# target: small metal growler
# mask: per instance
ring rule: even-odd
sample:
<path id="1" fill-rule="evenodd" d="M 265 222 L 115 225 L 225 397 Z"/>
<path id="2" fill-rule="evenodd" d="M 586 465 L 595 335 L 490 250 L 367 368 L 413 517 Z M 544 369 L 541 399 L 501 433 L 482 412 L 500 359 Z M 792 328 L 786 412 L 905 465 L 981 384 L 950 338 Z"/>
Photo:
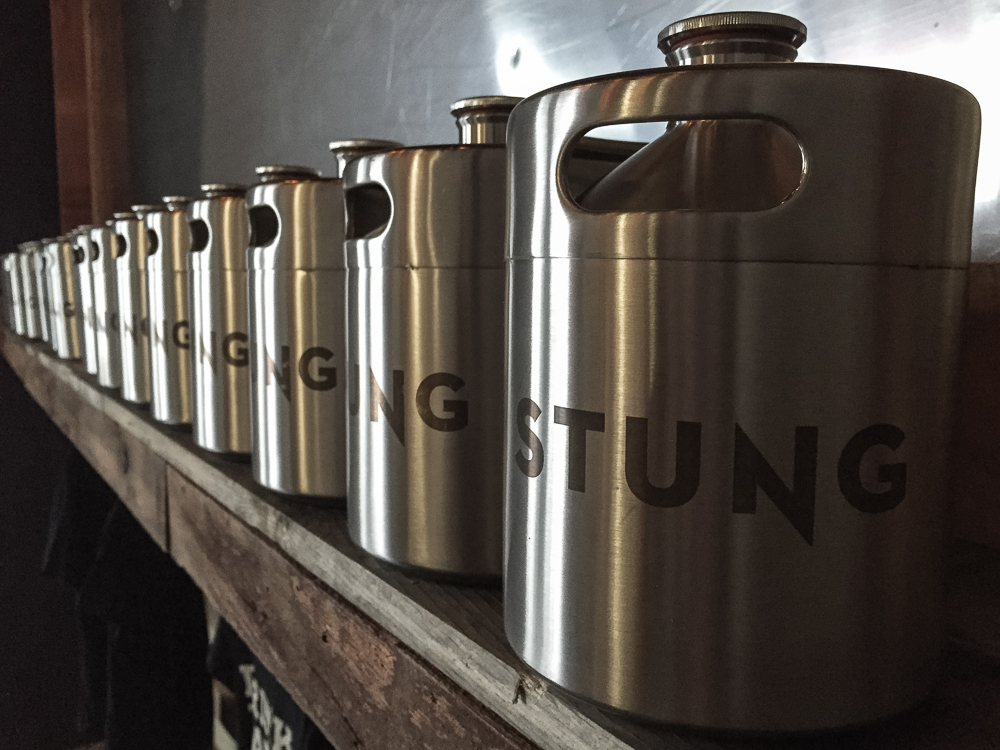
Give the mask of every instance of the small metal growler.
<path id="1" fill-rule="evenodd" d="M 40 338 L 51 345 L 51 313 L 50 290 L 47 282 L 45 244 L 51 240 L 46 239 L 36 242 L 26 243 L 34 285 L 38 299 Z"/>
<path id="2" fill-rule="evenodd" d="M 82 352 L 82 317 L 79 313 L 80 307 L 79 276 L 76 272 L 75 248 L 71 237 L 67 235 L 48 241 L 45 247 L 47 259 L 46 271 L 49 278 L 50 301 L 52 313 L 52 346 L 58 357 L 69 360 L 80 359 Z"/>
<path id="3" fill-rule="evenodd" d="M 74 246 L 74 267 L 75 281 L 74 285 L 79 293 L 79 311 L 83 335 L 82 342 L 82 357 L 86 372 L 96 376 L 98 372 L 98 356 L 96 338 L 96 317 L 94 307 L 94 296 L 92 272 L 92 243 L 89 232 L 95 227 L 86 225 L 75 229 L 69 235 Z"/>
<path id="4" fill-rule="evenodd" d="M 156 420 L 170 425 L 186 426 L 191 424 L 191 359 L 188 308 L 187 256 L 190 250 L 191 240 L 185 209 L 190 199 L 179 196 L 168 196 L 163 199 L 164 207 L 148 211 L 144 217 L 148 240 L 146 265 L 150 340 L 151 392 L 151 415 Z"/>
<path id="5" fill-rule="evenodd" d="M 117 267 L 117 287 L 122 376 L 122 397 L 129 402 L 141 405 L 150 403 L 151 398 L 150 328 L 149 324 L 146 261 L 148 252 L 148 236 L 143 219 L 148 212 L 164 209 L 159 205 L 134 205 L 131 212 L 114 213 L 118 252 L 115 262 Z"/>
<path id="6" fill-rule="evenodd" d="M 573 693 L 647 719 L 731 731 L 807 731 L 859 724 L 902 712 L 927 696 L 940 661 L 946 461 L 970 245 L 980 117 L 976 99 L 951 83 L 911 73 L 854 66 L 793 63 L 806 28 L 793 18 L 769 13 L 718 13 L 673 23 L 659 37 L 671 69 L 635 71 L 568 83 L 525 99 L 510 118 L 504 600 L 506 633 L 517 654 L 534 669 Z M 669 121 L 667 132 L 576 198 L 565 190 L 565 155 L 593 127 L 636 121 Z"/>
<path id="7" fill-rule="evenodd" d="M 411 147 L 363 157 L 347 165 L 344 179 L 348 197 L 348 359 L 351 375 L 348 423 L 349 446 L 348 513 L 351 538 L 366 551 L 393 563 L 440 574 L 477 579 L 500 579 L 502 562 L 502 431 L 504 268 L 504 225 L 506 198 L 506 124 L 517 97 L 484 96 L 461 100 L 452 106 L 461 138 L 458 145 Z"/>
<path id="8" fill-rule="evenodd" d="M 9 328 L 18 335 L 24 336 L 26 332 L 23 296 L 23 281 L 21 277 L 19 255 L 18 251 L 3 255 L 3 292 L 5 299 Z"/>
<path id="9" fill-rule="evenodd" d="M 246 200 L 251 228 L 250 247 L 248 251 L 251 382 L 252 464 L 255 479 L 265 487 L 288 494 L 341 499 L 346 498 L 346 425 L 343 369 L 346 363 L 344 230 L 345 210 L 341 178 L 324 178 L 308 167 L 266 166 L 256 169 L 260 182 L 249 189 Z"/>
<path id="10" fill-rule="evenodd" d="M 112 219 L 103 226 L 94 227 L 90 232 L 92 251 L 92 261 L 91 265 L 94 293 L 95 339 L 97 347 L 98 369 L 98 383 L 104 387 L 117 389 L 121 387 L 121 353 L 118 306 L 117 241 Z"/>
<path id="11" fill-rule="evenodd" d="M 251 443 L 246 255 L 249 241 L 249 228 L 245 200 L 246 186 L 215 184 L 202 185 L 203 199 L 193 201 L 187 208 L 192 240 L 188 263 L 189 297 L 193 370 L 192 424 L 194 441 L 203 448 L 220 453 L 249 454 Z"/>
<path id="12" fill-rule="evenodd" d="M 41 313 L 39 302 L 39 292 L 34 272 L 34 255 L 37 244 L 36 242 L 26 242 L 19 245 L 18 268 L 20 275 L 24 315 L 25 337 L 32 340 L 41 339 L 42 335 Z"/>

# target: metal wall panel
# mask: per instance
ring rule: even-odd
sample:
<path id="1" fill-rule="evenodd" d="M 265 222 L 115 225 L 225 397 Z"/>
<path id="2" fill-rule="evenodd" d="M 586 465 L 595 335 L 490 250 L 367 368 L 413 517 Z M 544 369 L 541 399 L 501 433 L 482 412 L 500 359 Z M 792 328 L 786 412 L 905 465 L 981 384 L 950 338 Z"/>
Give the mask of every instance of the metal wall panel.
<path id="1" fill-rule="evenodd" d="M 809 26 L 809 39 L 801 50 L 799 61 L 875 65 L 937 75 L 967 88 L 979 99 L 983 112 L 983 136 L 977 197 L 974 258 L 985 261 L 1000 252 L 1000 98 L 993 47 L 1000 34 L 1000 5 L 994 0 L 888 0 L 717 2 L 637 0 L 330 0 L 290 3 L 273 0 L 160 0 L 125 4 L 126 60 L 129 71 L 130 145 L 136 200 L 152 200 L 166 193 L 193 192 L 201 181 L 249 181 L 255 164 L 300 162 L 333 172 L 326 146 L 328 140 L 353 137 L 392 138 L 410 145 L 457 141 L 448 105 L 462 96 L 490 93 L 525 95 L 574 78 L 662 65 L 655 34 L 669 22 L 694 14 L 730 9 L 771 10 L 797 16 Z M 660 131 L 653 124 L 619 130 L 619 136 L 650 139 Z"/>

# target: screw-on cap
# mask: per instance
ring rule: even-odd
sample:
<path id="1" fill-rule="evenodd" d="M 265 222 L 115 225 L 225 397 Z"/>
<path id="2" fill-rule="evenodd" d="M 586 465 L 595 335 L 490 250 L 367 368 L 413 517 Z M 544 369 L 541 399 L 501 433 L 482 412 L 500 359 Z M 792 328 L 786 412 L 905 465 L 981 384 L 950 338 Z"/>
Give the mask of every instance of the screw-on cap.
<path id="1" fill-rule="evenodd" d="M 247 191 L 248 187 L 240 184 L 218 183 L 208 183 L 200 185 L 205 198 L 228 197 L 243 197 Z"/>
<path id="2" fill-rule="evenodd" d="M 506 143 L 506 127 L 511 111 L 522 99 L 518 97 L 487 95 L 460 99 L 451 105 L 451 112 L 456 118 L 459 131 L 461 144 L 502 145 Z"/>
<path id="3" fill-rule="evenodd" d="M 267 165 L 256 167 L 255 172 L 262 183 L 270 183 L 291 180 L 313 180 L 320 177 L 319 171 L 311 167 L 292 165 Z"/>
<path id="4" fill-rule="evenodd" d="M 767 12 L 725 12 L 695 16 L 672 23 L 658 34 L 658 47 L 665 54 L 667 63 L 671 65 L 747 62 L 791 62 L 797 57 L 797 48 L 806 40 L 807 28 L 801 21 L 786 15 Z"/>
<path id="5" fill-rule="evenodd" d="M 175 195 L 163 196 L 163 202 L 168 210 L 179 210 L 184 208 L 188 203 L 193 202 L 191 198 L 185 196 Z"/>
<path id="6" fill-rule="evenodd" d="M 342 177 L 347 164 L 363 154 L 389 151 L 404 147 L 402 143 L 396 141 L 376 139 L 349 139 L 345 140 L 337 140 L 329 142 L 329 148 L 336 162 L 337 168 L 336 174 L 338 178 Z"/>
<path id="7" fill-rule="evenodd" d="M 154 212 L 166 210 L 166 206 L 162 204 L 139 204 L 131 206 L 131 209 L 136 213 L 137 218 L 141 218 L 146 214 Z"/>
<path id="8" fill-rule="evenodd" d="M 113 219 L 118 220 L 137 219 L 138 215 L 137 211 L 133 211 L 129 212 L 119 212 L 113 213 Z M 145 208 L 144 206 L 140 206 L 136 208 Z"/>

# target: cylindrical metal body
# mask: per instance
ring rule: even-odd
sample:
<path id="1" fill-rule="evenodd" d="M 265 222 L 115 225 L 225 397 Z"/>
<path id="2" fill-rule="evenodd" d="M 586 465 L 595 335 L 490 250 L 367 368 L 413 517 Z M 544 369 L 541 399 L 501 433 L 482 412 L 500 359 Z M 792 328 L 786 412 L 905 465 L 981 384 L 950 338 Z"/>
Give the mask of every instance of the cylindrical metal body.
<path id="1" fill-rule="evenodd" d="M 506 183 L 505 123 L 516 99 L 480 96 L 475 107 L 456 107 L 463 145 L 406 148 L 362 157 L 348 165 L 344 179 L 352 225 L 346 245 L 348 262 L 348 364 L 351 375 L 348 421 L 348 516 L 351 538 L 367 552 L 396 564 L 448 576 L 499 580 L 502 567 L 502 482 L 503 388 L 504 230 Z M 378 195 L 390 209 L 381 228 L 358 220 L 357 214 Z M 489 115 L 489 122 L 469 122 L 471 114 Z"/>
<path id="2" fill-rule="evenodd" d="M 257 169 L 264 181 L 250 188 L 246 197 L 251 229 L 248 263 L 252 463 L 254 477 L 261 485 L 282 493 L 330 498 L 346 497 L 346 436 L 344 384 L 345 343 L 344 302 L 345 293 L 344 234 L 345 213 L 341 180 L 321 178 L 307 168 L 269 167 Z"/>
<path id="3" fill-rule="evenodd" d="M 52 342 L 53 348 L 59 358 L 71 360 L 79 359 L 82 355 L 83 324 L 80 308 L 79 275 L 76 270 L 76 250 L 69 236 L 63 236 L 51 241 L 45 247 L 51 299 L 52 321 Z"/>
<path id="4" fill-rule="evenodd" d="M 79 313 L 81 317 L 83 337 L 82 342 L 82 357 L 86 371 L 92 375 L 98 375 L 98 354 L 96 338 L 96 315 L 94 305 L 94 292 L 92 270 L 93 243 L 90 237 L 91 226 L 82 226 L 73 231 L 70 236 L 74 245 L 74 261 L 75 286 L 79 294 Z"/>
<path id="5" fill-rule="evenodd" d="M 39 291 L 34 271 L 34 242 L 19 244 L 18 265 L 21 278 L 21 287 L 23 298 L 25 337 L 29 339 L 36 340 L 42 338 L 42 329 Z"/>
<path id="6" fill-rule="evenodd" d="M 579 695 L 649 719 L 728 730 L 801 731 L 856 724 L 900 712 L 928 695 L 942 644 L 942 536 L 945 525 L 945 461 L 970 242 L 980 109 L 969 93 L 943 81 L 895 71 L 833 65 L 759 64 L 639 71 L 566 84 L 525 100 L 511 116 L 506 447 L 505 621 L 508 637 L 518 655 L 541 674 Z M 561 155 L 586 130 L 615 122 L 717 120 L 732 117 L 768 119 L 795 134 L 808 168 L 795 192 L 773 208 L 749 211 L 583 211 L 563 190 Z"/>
<path id="7" fill-rule="evenodd" d="M 7 307 L 8 323 L 12 331 L 21 336 L 26 334 L 23 294 L 23 283 L 20 270 L 19 252 L 12 252 L 3 256 L 3 291 Z"/>
<path id="8" fill-rule="evenodd" d="M 106 225 L 93 228 L 90 234 L 93 251 L 91 265 L 94 291 L 95 337 L 97 348 L 99 385 L 109 388 L 120 388 L 122 375 L 120 335 L 120 324 L 118 310 L 118 277 L 116 258 L 118 251 L 116 234 L 112 228 Z"/>
<path id="9" fill-rule="evenodd" d="M 190 250 L 191 240 L 185 209 L 187 200 L 176 196 L 164 198 L 165 208 L 148 212 L 144 219 L 148 234 L 147 264 L 148 306 L 150 326 L 151 412 L 154 419 L 167 424 L 181 426 L 191 423 L 191 360 L 188 312 L 187 254 Z"/>
<path id="10" fill-rule="evenodd" d="M 204 185 L 206 198 L 194 201 L 188 208 L 192 239 L 192 250 L 188 257 L 189 296 L 193 369 L 192 425 L 194 441 L 205 449 L 221 453 L 248 454 L 251 448 L 250 395 L 246 258 L 249 239 L 249 227 L 245 199 L 246 186 Z"/>
<path id="11" fill-rule="evenodd" d="M 27 250 L 30 260 L 30 265 L 33 276 L 33 280 L 38 300 L 40 338 L 51 345 L 51 316 L 52 312 L 50 298 L 50 290 L 47 282 L 45 244 L 48 240 L 27 243 Z"/>
<path id="12" fill-rule="evenodd" d="M 151 398 L 150 331 L 148 308 L 148 290 L 146 264 L 148 245 L 148 237 L 143 217 L 160 206 L 133 206 L 133 211 L 115 214 L 115 228 L 119 252 L 115 261 L 117 268 L 117 287 L 119 326 L 119 338 L 121 350 L 121 391 L 123 399 L 136 404 L 148 404 Z"/>

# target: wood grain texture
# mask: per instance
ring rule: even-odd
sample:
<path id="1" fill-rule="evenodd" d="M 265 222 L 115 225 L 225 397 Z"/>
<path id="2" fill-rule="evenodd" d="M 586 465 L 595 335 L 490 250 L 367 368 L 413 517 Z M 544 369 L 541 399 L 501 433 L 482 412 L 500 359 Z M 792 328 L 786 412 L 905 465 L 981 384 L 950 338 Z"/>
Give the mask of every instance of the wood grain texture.
<path id="1" fill-rule="evenodd" d="M 92 220 L 86 53 L 85 49 L 83 0 L 49 0 L 52 36 L 57 165 L 61 232 L 66 232 L 82 224 L 89 224 Z"/>
<path id="2" fill-rule="evenodd" d="M 338 748 L 423 748 L 427 747 L 516 749 L 533 746 L 397 640 L 281 553 L 276 547 L 215 502 L 175 469 L 168 469 L 168 485 L 171 498 L 171 534 L 174 555 L 227 620 Z"/>
<path id="3" fill-rule="evenodd" d="M 955 535 L 967 541 L 1000 549 L 1000 264 L 972 264 L 968 284 L 968 299 L 963 336 L 961 362 L 958 380 L 958 399 L 952 455 L 950 494 L 953 502 L 953 527 Z"/>
<path id="4" fill-rule="evenodd" d="M 121 5 L 121 0 L 83 0 L 83 27 L 86 59 L 87 115 L 90 175 L 91 223 L 98 224 L 111 217 L 113 212 L 127 209 L 131 192 L 128 150 L 127 104 Z"/>
<path id="5" fill-rule="evenodd" d="M 1000 553 L 985 547 L 958 542 L 953 545 L 948 576 L 948 605 L 952 644 L 945 658 L 942 679 L 932 699 L 909 715 L 856 732 L 759 743 L 709 737 L 664 727 L 645 726 L 574 699 L 535 676 L 518 661 L 504 638 L 501 595 L 497 589 L 451 585 L 412 577 L 361 552 L 349 541 L 344 510 L 302 505 L 255 486 L 246 465 L 229 463 L 194 447 L 190 436 L 167 429 L 109 396 L 75 366 L 57 360 L 37 345 L 0 333 L 0 348 L 38 400 L 47 405 L 73 441 L 85 444 L 91 431 L 115 432 L 93 416 L 74 417 L 94 408 L 131 441 L 130 463 L 143 451 L 181 472 L 171 480 L 169 519 L 177 537 L 171 539 L 170 550 L 189 566 L 211 572 L 194 575 L 215 603 L 239 614 L 252 646 L 334 738 L 362 737 L 349 724 L 374 699 L 362 682 L 385 678 L 384 659 L 370 660 L 388 643 L 415 660 L 414 679 L 435 675 L 452 688 L 448 705 L 481 706 L 497 718 L 479 716 L 486 724 L 515 727 L 527 740 L 545 748 L 636 748 L 642 750 L 776 748 L 892 748 L 920 750 L 991 747 L 1000 735 Z M 358 648 L 370 654 L 355 667 L 363 678 L 321 670 L 315 675 L 308 665 L 349 660 Z M 353 623 L 350 629 L 325 632 L 322 624 L 340 619 Z M 115 452 L 93 450 L 94 460 L 108 463 Z M 424 716 L 433 704 L 411 697 Z M 136 494 L 160 490 L 137 483 Z M 428 747 L 456 743 L 450 738 Z M 284 606 L 262 606 L 278 599 Z"/>

